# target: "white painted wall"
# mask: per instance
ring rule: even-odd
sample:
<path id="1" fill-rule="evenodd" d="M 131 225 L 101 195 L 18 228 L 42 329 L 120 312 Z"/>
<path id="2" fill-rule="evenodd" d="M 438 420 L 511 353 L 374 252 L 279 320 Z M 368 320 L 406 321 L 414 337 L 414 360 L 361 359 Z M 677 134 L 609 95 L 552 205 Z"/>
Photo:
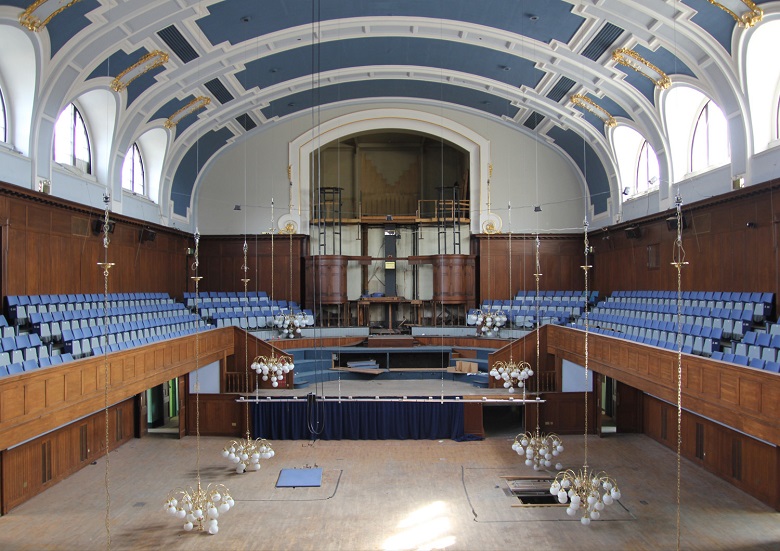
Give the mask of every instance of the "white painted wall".
<path id="1" fill-rule="evenodd" d="M 217 361 L 199 368 L 198 370 L 190 373 L 189 380 L 189 392 L 192 394 L 200 393 L 201 394 L 220 394 L 220 363 Z"/>
<path id="2" fill-rule="evenodd" d="M 563 359 L 562 362 L 562 392 L 585 392 L 586 388 L 588 392 L 593 392 L 593 373 L 590 372 L 587 383 L 585 385 L 585 368 L 568 360 Z"/>

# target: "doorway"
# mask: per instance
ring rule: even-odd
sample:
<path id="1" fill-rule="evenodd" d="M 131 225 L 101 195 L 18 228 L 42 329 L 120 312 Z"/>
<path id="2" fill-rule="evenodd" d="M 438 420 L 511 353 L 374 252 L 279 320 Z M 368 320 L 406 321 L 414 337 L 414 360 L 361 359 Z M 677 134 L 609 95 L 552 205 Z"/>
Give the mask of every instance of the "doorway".
<path id="1" fill-rule="evenodd" d="M 178 436 L 180 431 L 179 416 L 179 383 L 178 378 L 174 378 L 160 385 L 158 385 L 146 391 L 147 417 L 148 432 L 152 434 L 170 434 Z"/>

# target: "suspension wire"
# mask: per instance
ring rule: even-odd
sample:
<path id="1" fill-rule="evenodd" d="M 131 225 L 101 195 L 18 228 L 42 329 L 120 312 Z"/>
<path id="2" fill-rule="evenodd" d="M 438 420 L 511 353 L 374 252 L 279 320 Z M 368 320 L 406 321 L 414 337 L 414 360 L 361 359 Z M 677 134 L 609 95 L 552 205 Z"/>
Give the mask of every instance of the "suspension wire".
<path id="1" fill-rule="evenodd" d="M 110 524 L 111 508 L 110 485 L 110 434 L 109 395 L 110 373 L 108 358 L 108 318 L 109 302 L 108 295 L 109 271 L 115 264 L 108 261 L 108 248 L 110 241 L 109 236 L 111 224 L 109 220 L 111 196 L 107 190 L 103 197 L 105 205 L 103 227 L 103 262 L 97 263 L 102 269 L 104 282 L 103 313 L 103 324 L 101 340 L 103 346 L 104 378 L 105 446 L 105 470 L 104 475 L 105 497 L 105 515 L 104 522 L 106 534 L 106 549 L 110 551 L 111 547 L 111 535 Z"/>
<path id="2" fill-rule="evenodd" d="M 682 330 L 682 268 L 689 263 L 685 261 L 685 252 L 682 241 L 683 218 L 682 213 L 682 199 L 678 192 L 675 198 L 677 231 L 672 264 L 676 269 L 677 273 L 677 419 L 676 482 L 676 549 L 680 550 L 681 538 L 681 463 L 682 441 L 682 360 L 683 343 Z"/>
<path id="3" fill-rule="evenodd" d="M 201 488 L 200 467 L 200 426 L 199 403 L 200 386 L 199 385 L 199 373 L 200 363 L 199 359 L 200 333 L 200 321 L 196 324 L 195 341 L 195 380 L 196 428 L 196 478 L 198 495 L 200 492 Z M 202 278 L 199 274 L 199 247 L 200 235 L 197 227 L 194 235 L 195 247 L 194 260 L 192 268 L 195 275 L 191 277 L 195 285 L 195 313 L 200 320 L 199 303 L 199 283 Z"/>
<path id="4" fill-rule="evenodd" d="M 588 464 L 588 396 L 589 374 L 589 351 L 588 347 L 589 327 L 589 311 L 586 303 L 585 314 L 584 363 L 585 375 L 585 399 L 584 440 L 584 464 L 583 466 L 585 475 L 587 478 Z M 585 264 L 581 266 L 584 271 L 584 281 L 585 297 L 589 296 L 589 270 L 591 267 L 588 263 L 588 259 L 590 247 L 588 237 L 588 222 L 586 217 L 583 224 L 584 232 L 584 248 Z"/>

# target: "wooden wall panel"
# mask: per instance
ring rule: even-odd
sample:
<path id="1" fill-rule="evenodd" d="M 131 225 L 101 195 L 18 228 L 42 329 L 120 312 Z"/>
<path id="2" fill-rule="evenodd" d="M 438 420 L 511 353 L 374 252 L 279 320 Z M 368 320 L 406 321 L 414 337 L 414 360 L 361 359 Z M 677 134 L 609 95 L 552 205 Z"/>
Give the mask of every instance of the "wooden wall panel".
<path id="1" fill-rule="evenodd" d="M 780 474 L 777 467 L 780 453 L 778 448 L 750 437 L 683 409 L 682 420 L 682 455 L 688 459 L 776 509 L 780 510 Z M 644 398 L 644 433 L 675 451 L 677 443 L 677 406 L 646 394 Z M 697 423 L 701 428 L 703 434 L 701 458 L 696 456 Z M 663 438 L 664 428 L 662 421 L 666 421 L 665 433 L 667 438 Z M 742 448 L 736 455 L 735 448 Z"/>
<path id="2" fill-rule="evenodd" d="M 105 438 L 106 416 L 102 411 L 34 439 L 10 450 L 3 451 L 1 464 L 2 490 L 0 511 L 4 514 L 92 462 L 105 453 Z M 133 437 L 133 400 L 129 399 L 110 407 L 108 412 L 109 428 L 109 447 L 113 450 Z M 51 477 L 45 481 L 44 477 L 44 451 L 48 451 Z M 86 454 L 82 456 L 82 434 L 86 436 L 85 449 Z M 117 418 L 121 414 L 122 430 L 117 432 Z"/>
<path id="3" fill-rule="evenodd" d="M 102 272 L 96 264 L 104 259 L 102 237 L 92 233 L 92 223 L 103 216 L 99 211 L 14 186 L 0 183 L 0 218 L 8 219 L 7 231 L 3 232 L 3 273 L 8 275 L 2 281 L 2 295 L 63 294 L 102 293 L 104 288 Z M 116 224 L 109 248 L 109 261 L 116 263 L 109 282 L 109 292 L 166 292 L 174 297 L 181 297 L 187 286 L 187 247 L 191 245 L 191 238 L 183 233 L 160 226 L 145 224 L 117 215 L 111 215 Z M 143 226 L 151 226 L 157 234 L 156 241 L 140 243 L 140 231 Z"/>
<path id="4" fill-rule="evenodd" d="M 780 257 L 777 246 L 780 235 L 780 218 L 775 214 L 780 206 L 780 179 L 682 207 L 689 226 L 682 232 L 687 264 L 683 271 L 682 290 L 723 291 L 754 291 L 780 293 Z M 605 295 L 617 290 L 665 290 L 676 289 L 676 269 L 670 264 L 677 232 L 667 229 L 666 217 L 672 215 L 672 211 L 591 233 L 591 243 L 594 247 L 593 288 Z M 647 247 L 657 245 L 659 262 L 658 267 L 648 268 Z M 639 239 L 627 239 L 624 229 L 630 225 L 638 225 L 642 233 Z"/>
<path id="5" fill-rule="evenodd" d="M 270 297 L 273 285 L 273 294 L 276 299 L 293 300 L 302 305 L 304 295 L 301 274 L 303 259 L 308 253 L 308 236 L 294 234 L 291 241 L 288 235 L 274 235 L 272 246 L 270 235 L 248 237 L 247 263 L 249 268 L 246 278 L 250 279 L 248 286 L 249 291 L 265 291 Z M 201 241 L 201 269 L 205 278 L 200 282 L 200 289 L 206 291 L 243 291 L 244 287 L 242 282 L 243 248 L 244 237 L 240 236 L 204 236 Z M 290 279 L 290 264 L 292 260 L 292 283 Z M 190 291 L 195 290 L 190 283 Z M 292 243 L 292 256 L 289 254 Z"/>
<path id="6" fill-rule="evenodd" d="M 535 271 L 535 236 L 527 235 L 513 235 L 511 241 L 511 282 L 510 278 L 510 239 L 505 235 L 474 235 L 472 239 L 471 250 L 477 257 L 478 289 L 477 303 L 490 299 L 508 299 L 519 291 L 533 292 L 536 288 Z M 580 267 L 584 261 L 582 236 L 542 236 L 540 246 L 540 263 L 542 275 L 540 282 L 540 290 L 575 290 L 584 289 L 584 280 L 583 271 Z"/>
<path id="7" fill-rule="evenodd" d="M 57 428 L 101 409 L 104 403 L 105 381 L 104 357 L 92 357 L 50 368 L 4 377 L 0 381 L 0 449 L 4 449 Z M 119 402 L 159 384 L 192 371 L 195 366 L 195 334 L 108 355 L 110 378 L 108 397 L 110 402 Z M 220 360 L 233 353 L 234 327 L 206 331 L 198 335 L 201 365 Z M 146 357 L 151 351 L 156 361 L 143 372 L 127 369 Z M 186 352 L 175 357 L 165 352 L 177 348 Z M 47 392 L 51 392 L 52 399 L 57 403 L 47 407 Z"/>
<path id="8" fill-rule="evenodd" d="M 200 414 L 200 434 L 204 436 L 216 436 L 239 437 L 246 435 L 246 413 L 245 408 L 247 404 L 241 404 L 236 401 L 237 395 L 219 394 L 198 394 Z M 187 417 L 187 428 L 188 434 L 194 435 L 196 431 L 194 414 Z M 195 411 L 196 395 L 190 394 L 187 398 L 187 406 L 190 411 Z"/>
<path id="9" fill-rule="evenodd" d="M 743 432 L 775 444 L 780 444 L 780 426 L 777 421 L 780 416 L 780 378 L 776 374 L 697 356 L 684 354 L 682 364 L 682 383 L 683 403 L 687 409 Z M 594 371 L 665 400 L 676 403 L 677 397 L 676 380 L 677 352 L 592 333 L 589 337 L 589 366 Z M 582 365 L 584 364 L 584 344 L 583 331 L 565 327 L 547 325 L 543 330 L 547 332 L 548 352 Z M 632 360 L 625 364 L 611 362 L 614 354 L 606 352 L 624 348 Z M 692 367 L 703 376 L 688 377 L 688 370 Z M 739 392 L 742 386 L 746 392 Z"/>

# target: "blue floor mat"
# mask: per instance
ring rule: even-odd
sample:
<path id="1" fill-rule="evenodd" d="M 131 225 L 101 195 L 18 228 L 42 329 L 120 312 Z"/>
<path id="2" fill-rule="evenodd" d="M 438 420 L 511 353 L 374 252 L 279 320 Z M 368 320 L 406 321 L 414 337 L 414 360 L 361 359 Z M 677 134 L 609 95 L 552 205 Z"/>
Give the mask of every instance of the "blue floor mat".
<path id="1" fill-rule="evenodd" d="M 276 487 L 320 487 L 322 479 L 322 468 L 305 468 L 303 469 L 282 469 L 277 480 Z"/>

